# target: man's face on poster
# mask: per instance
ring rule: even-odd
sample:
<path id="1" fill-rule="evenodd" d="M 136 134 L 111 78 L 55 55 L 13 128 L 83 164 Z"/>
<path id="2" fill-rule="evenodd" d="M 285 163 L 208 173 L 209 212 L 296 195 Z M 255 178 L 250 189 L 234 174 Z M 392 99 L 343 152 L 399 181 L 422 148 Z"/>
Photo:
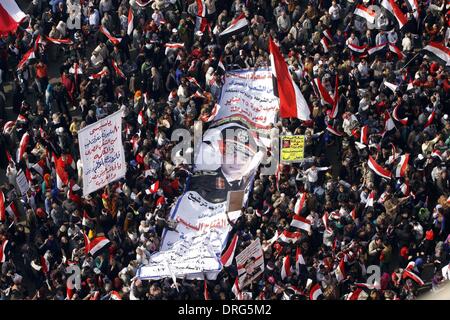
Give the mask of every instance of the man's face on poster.
<path id="1" fill-rule="evenodd" d="M 247 171 L 251 163 L 253 157 L 255 153 L 252 148 L 247 130 L 239 129 L 233 130 L 233 134 L 227 134 L 224 143 L 224 149 L 221 167 L 222 171 L 229 181 L 240 180 Z"/>

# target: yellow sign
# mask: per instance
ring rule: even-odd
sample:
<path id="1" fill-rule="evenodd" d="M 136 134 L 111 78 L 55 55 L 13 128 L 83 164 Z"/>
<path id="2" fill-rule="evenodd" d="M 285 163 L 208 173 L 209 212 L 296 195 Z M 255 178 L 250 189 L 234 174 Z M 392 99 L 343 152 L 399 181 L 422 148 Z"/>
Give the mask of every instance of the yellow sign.
<path id="1" fill-rule="evenodd" d="M 298 162 L 304 159 L 304 135 L 295 135 L 291 136 L 281 136 L 281 162 Z"/>

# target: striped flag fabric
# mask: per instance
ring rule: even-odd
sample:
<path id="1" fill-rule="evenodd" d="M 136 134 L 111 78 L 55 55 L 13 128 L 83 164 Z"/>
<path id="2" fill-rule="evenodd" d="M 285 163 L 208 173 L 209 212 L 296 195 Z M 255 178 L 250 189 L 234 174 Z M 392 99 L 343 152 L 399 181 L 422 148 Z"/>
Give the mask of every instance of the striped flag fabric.
<path id="1" fill-rule="evenodd" d="M 325 229 L 325 232 L 330 233 L 328 234 L 333 234 L 333 230 L 330 228 L 329 223 L 329 216 L 328 212 L 325 211 L 322 217 L 322 222 Z"/>
<path id="2" fill-rule="evenodd" d="M 390 171 L 386 169 L 381 166 L 370 156 L 369 155 L 368 164 L 369 168 L 373 170 L 376 174 L 386 179 L 391 179 L 391 175 L 392 175 Z"/>
<path id="3" fill-rule="evenodd" d="M 110 300 L 122 300 L 122 298 L 119 293 L 120 292 L 115 291 L 111 291 L 110 296 Z"/>
<path id="4" fill-rule="evenodd" d="M 165 54 L 167 55 L 169 51 L 184 48 L 184 43 L 166 43 L 165 45 L 164 43 L 165 50 Z"/>
<path id="5" fill-rule="evenodd" d="M 320 43 L 322 46 L 324 53 L 328 53 L 330 49 L 330 45 L 327 38 L 326 37 L 322 37 L 322 40 L 321 38 Z"/>
<path id="6" fill-rule="evenodd" d="M 413 15 L 416 20 L 420 19 L 419 18 L 419 13 L 420 15 L 419 9 L 420 11 L 419 7 L 418 0 L 406 0 L 405 2 L 410 12 L 412 12 Z"/>
<path id="7" fill-rule="evenodd" d="M 347 45 L 349 49 L 350 49 L 355 52 L 360 53 L 364 53 L 367 49 L 367 45 L 359 46 L 349 43 Z"/>
<path id="8" fill-rule="evenodd" d="M 73 44 L 73 41 L 70 39 L 64 39 L 50 38 L 52 37 L 45 36 L 45 39 L 55 44 L 61 45 L 59 44 L 65 44 L 69 45 Z"/>
<path id="9" fill-rule="evenodd" d="M 30 168 L 34 169 L 42 178 L 44 176 L 44 172 L 47 167 L 45 159 L 41 159 Z"/>
<path id="10" fill-rule="evenodd" d="M 19 220 L 20 218 L 20 212 L 16 206 L 14 202 L 10 202 L 12 203 L 6 208 L 6 211 L 9 215 L 12 220 L 16 220 L 15 219 Z"/>
<path id="11" fill-rule="evenodd" d="M 293 227 L 304 230 L 307 232 L 310 232 L 311 228 L 311 222 L 305 218 L 297 215 L 294 215 L 292 220 L 290 226 Z"/>
<path id="12" fill-rule="evenodd" d="M 110 32 L 102 25 L 100 25 L 99 31 L 105 35 L 114 45 L 118 45 L 121 41 L 123 39 L 112 36 Z"/>
<path id="13" fill-rule="evenodd" d="M 396 128 L 395 124 L 391 117 L 389 112 L 386 110 L 385 109 L 384 116 L 384 120 L 385 126 L 383 134 L 383 137 L 385 133 Z"/>
<path id="14" fill-rule="evenodd" d="M 8 121 L 4 124 L 3 129 L 3 133 L 5 134 L 9 134 L 12 130 L 15 124 L 15 121 L 11 120 L 12 121 Z"/>
<path id="15" fill-rule="evenodd" d="M 243 300 L 243 295 L 239 285 L 239 280 L 237 276 L 233 284 L 232 291 L 236 298 L 236 300 Z"/>
<path id="16" fill-rule="evenodd" d="M 363 18 L 368 22 L 372 24 L 375 22 L 376 15 L 375 11 L 371 9 L 364 6 L 364 5 L 359 4 L 355 6 L 354 14 Z"/>
<path id="17" fill-rule="evenodd" d="M 424 128 L 426 128 L 432 124 L 434 120 L 435 116 L 435 112 L 434 109 L 428 117 L 426 122 L 424 126 Z"/>
<path id="18" fill-rule="evenodd" d="M 159 180 L 157 181 L 150 186 L 151 187 L 147 189 L 146 188 L 145 193 L 148 195 L 157 193 L 160 187 L 160 183 Z"/>
<path id="19" fill-rule="evenodd" d="M 112 59 L 112 65 L 117 75 L 122 78 L 126 79 L 126 76 L 125 75 L 119 67 L 114 59 Z"/>
<path id="20" fill-rule="evenodd" d="M 303 192 L 297 200 L 294 207 L 294 211 L 296 215 L 300 215 L 304 207 L 306 202 L 307 194 L 306 192 Z"/>
<path id="21" fill-rule="evenodd" d="M 9 241 L 10 240 L 5 239 L 0 246 L 0 263 L 4 263 L 6 260 L 8 255 L 7 248 Z"/>
<path id="22" fill-rule="evenodd" d="M 385 81 L 382 83 L 394 93 L 398 90 L 398 86 L 390 82 L 386 81 Z"/>
<path id="23" fill-rule="evenodd" d="M 347 296 L 346 300 L 367 300 L 368 296 L 368 295 L 362 288 L 358 287 Z"/>
<path id="24" fill-rule="evenodd" d="M 377 52 L 382 50 L 386 47 L 387 43 L 385 43 L 369 48 L 367 51 L 367 53 L 370 55 L 375 54 Z"/>
<path id="25" fill-rule="evenodd" d="M 329 116 L 331 120 L 332 119 L 335 119 L 338 114 L 339 110 L 338 111 L 339 98 L 339 94 L 338 90 L 339 84 L 339 77 L 336 73 L 335 80 L 335 88 L 333 100 L 332 109 Z"/>
<path id="26" fill-rule="evenodd" d="M 274 94 L 279 97 L 280 117 L 283 118 L 297 118 L 304 121 L 310 120 L 310 110 L 304 97 L 300 90 L 293 80 L 288 70 L 287 65 L 278 47 L 270 36 L 269 41 L 269 49 L 272 73 L 274 85 Z"/>
<path id="27" fill-rule="evenodd" d="M 318 300 L 318 299 L 323 293 L 321 289 L 321 287 L 319 283 L 317 283 L 311 288 L 310 293 L 310 300 Z"/>
<path id="28" fill-rule="evenodd" d="M 339 136 L 343 136 L 343 134 L 344 133 L 340 132 L 332 126 L 329 123 L 326 128 L 326 130 L 330 132 L 334 135 Z"/>
<path id="29" fill-rule="evenodd" d="M 17 66 L 17 70 L 19 70 L 23 69 L 27 62 L 32 59 L 36 58 L 34 47 L 30 49 L 23 55 L 23 56 L 21 60 Z"/>
<path id="30" fill-rule="evenodd" d="M 334 103 L 333 99 L 327 90 L 326 90 L 321 81 L 320 78 L 314 78 L 314 83 L 316 86 L 319 92 L 321 99 L 326 103 L 330 105 L 333 105 Z"/>
<path id="31" fill-rule="evenodd" d="M 3 192 L 4 191 L 0 191 L 0 222 L 4 223 L 6 220 L 6 215 L 5 200 L 5 196 Z"/>
<path id="32" fill-rule="evenodd" d="M 17 151 L 17 155 L 16 162 L 19 163 L 23 157 L 24 154 L 29 144 L 30 140 L 30 136 L 28 132 L 25 132 L 22 136 L 19 145 L 19 147 Z"/>
<path id="33" fill-rule="evenodd" d="M 399 102 L 394 108 L 393 111 L 392 115 L 394 119 L 395 120 L 399 122 L 404 125 L 406 125 L 408 121 L 408 117 L 402 118 L 399 117 L 398 110 L 400 106 Z"/>
<path id="34" fill-rule="evenodd" d="M 369 127 L 370 126 L 366 125 L 361 128 L 360 141 L 360 143 L 366 145 L 368 144 L 368 135 Z"/>
<path id="35" fill-rule="evenodd" d="M 15 33 L 18 27 L 22 22 L 26 20 L 28 16 L 23 12 L 17 4 L 15 0 L 0 0 L 0 34 L 5 35 L 11 33 Z"/>
<path id="36" fill-rule="evenodd" d="M 430 52 L 435 58 L 436 56 L 437 60 L 447 66 L 450 66 L 450 49 L 441 43 L 435 42 L 431 42 L 422 49 Z"/>
<path id="37" fill-rule="evenodd" d="M 283 258 L 283 261 L 281 271 L 281 279 L 283 280 L 288 277 L 291 277 L 292 275 L 292 270 L 291 266 L 290 257 L 291 256 L 287 255 Z"/>
<path id="38" fill-rule="evenodd" d="M 404 177 L 406 173 L 406 169 L 407 169 L 410 156 L 409 154 L 405 154 L 400 157 L 400 159 L 399 163 L 398 163 L 395 171 L 395 175 L 397 178 L 402 177 Z"/>
<path id="39" fill-rule="evenodd" d="M 299 274 L 299 267 L 300 265 L 304 265 L 306 264 L 300 247 L 298 247 L 296 248 L 295 261 L 295 266 L 297 274 Z"/>
<path id="40" fill-rule="evenodd" d="M 90 241 L 86 234 L 84 234 L 85 244 L 85 252 L 90 254 L 93 256 L 98 252 L 110 244 L 110 241 L 104 236 L 99 236 L 91 240 Z"/>
<path id="41" fill-rule="evenodd" d="M 366 205 L 365 206 L 366 208 L 371 207 L 375 206 L 374 205 L 374 201 L 375 193 L 374 191 L 371 191 L 367 199 Z"/>
<path id="42" fill-rule="evenodd" d="M 244 13 L 241 13 L 238 17 L 234 19 L 228 27 L 219 34 L 219 37 L 229 37 L 233 35 L 238 34 L 244 31 L 248 28 L 248 21 L 246 18 Z"/>
<path id="43" fill-rule="evenodd" d="M 345 262 L 344 259 L 341 259 L 337 267 L 334 272 L 335 275 L 338 282 L 345 280 L 346 276 L 345 266 Z"/>
<path id="44" fill-rule="evenodd" d="M 204 299 L 206 300 L 210 300 L 210 296 L 208 291 L 207 282 L 205 278 L 204 280 Z"/>
<path id="45" fill-rule="evenodd" d="M 299 232 L 290 232 L 286 230 L 284 230 L 280 236 L 277 238 L 281 241 L 287 243 L 294 243 L 298 241 L 301 237 L 301 233 Z"/>
<path id="46" fill-rule="evenodd" d="M 389 43 L 388 46 L 389 46 L 389 50 L 397 55 L 398 59 L 401 60 L 405 59 L 406 56 L 405 55 L 395 44 Z"/>
<path id="47" fill-rule="evenodd" d="M 396 3 L 395 0 L 384 0 L 381 2 L 381 6 L 389 12 L 395 19 L 395 20 L 398 24 L 400 29 L 407 23 L 407 18 Z"/>
<path id="48" fill-rule="evenodd" d="M 130 6 L 127 19 L 127 34 L 130 36 L 132 34 L 134 27 L 134 16 L 132 8 Z"/>
<path id="49" fill-rule="evenodd" d="M 98 79 L 102 77 L 108 73 L 108 70 L 106 69 L 104 69 L 99 72 L 94 74 L 91 74 L 89 77 L 89 79 L 93 80 L 94 79 Z"/>
<path id="50" fill-rule="evenodd" d="M 67 186 L 69 182 L 69 178 L 68 173 L 65 168 L 66 164 L 66 163 L 62 158 L 62 156 L 58 158 L 54 153 L 53 156 L 55 164 L 56 176 L 57 184 L 57 188 L 61 190 L 66 184 Z M 68 161 L 66 162 L 71 162 L 71 157 Z"/>
<path id="51" fill-rule="evenodd" d="M 327 29 L 323 31 L 323 35 L 329 40 L 327 41 L 333 42 L 333 38 L 330 30 L 328 29 Z"/>
<path id="52" fill-rule="evenodd" d="M 411 270 L 407 270 L 405 269 L 402 274 L 402 279 L 411 279 L 415 282 L 420 286 L 424 286 L 425 284 L 423 280 L 416 274 L 412 271 Z"/>
<path id="53" fill-rule="evenodd" d="M 221 262 L 224 267 L 227 267 L 231 265 L 233 261 L 236 247 L 237 245 L 238 240 L 238 236 L 239 235 L 235 234 L 232 239 L 229 246 L 222 255 L 221 258 Z"/>

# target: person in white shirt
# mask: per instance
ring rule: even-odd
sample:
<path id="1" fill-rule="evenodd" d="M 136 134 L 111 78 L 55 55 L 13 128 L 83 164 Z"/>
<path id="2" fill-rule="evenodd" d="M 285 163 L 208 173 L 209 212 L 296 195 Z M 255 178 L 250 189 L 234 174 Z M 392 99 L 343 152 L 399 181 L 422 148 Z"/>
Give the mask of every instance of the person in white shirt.
<path id="1" fill-rule="evenodd" d="M 404 52 L 408 52 L 412 50 L 412 43 L 411 38 L 409 33 L 408 32 L 402 40 L 402 49 Z"/>
<path id="2" fill-rule="evenodd" d="M 89 27 L 90 25 L 91 29 L 95 29 L 99 27 L 100 23 L 100 14 L 98 10 L 93 7 L 90 7 L 89 12 Z"/>
<path id="3" fill-rule="evenodd" d="M 318 173 L 321 171 L 325 171 L 330 169 L 332 167 L 317 167 L 314 163 L 311 167 L 303 172 L 303 176 L 306 181 L 305 182 L 305 188 L 310 191 L 308 192 L 313 192 L 315 185 L 318 180 Z"/>
<path id="4" fill-rule="evenodd" d="M 350 37 L 346 40 L 346 45 L 349 45 L 350 44 L 355 46 L 359 46 L 359 40 L 354 33 L 351 33 Z"/>
<path id="5" fill-rule="evenodd" d="M 331 17 L 331 21 L 332 29 L 335 29 L 337 26 L 340 18 L 341 10 L 341 6 L 334 0 L 332 2 L 332 4 L 328 11 Z"/>

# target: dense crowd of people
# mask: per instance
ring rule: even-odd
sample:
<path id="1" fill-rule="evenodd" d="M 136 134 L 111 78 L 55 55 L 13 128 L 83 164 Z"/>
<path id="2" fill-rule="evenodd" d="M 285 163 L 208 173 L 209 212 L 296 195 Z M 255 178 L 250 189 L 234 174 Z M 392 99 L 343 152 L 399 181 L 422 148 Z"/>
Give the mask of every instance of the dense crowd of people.
<path id="1" fill-rule="evenodd" d="M 240 235 L 236 255 L 258 237 L 264 248 L 264 274 L 242 290 L 250 293 L 251 299 L 310 299 L 311 288 L 318 283 L 322 291 L 321 299 L 366 299 L 375 300 L 414 299 L 427 290 L 439 291 L 450 278 L 450 183 L 448 177 L 450 136 L 448 68 L 422 48 L 431 41 L 449 45 L 450 7 L 444 0 L 418 1 L 420 11 L 416 18 L 403 0 L 397 2 L 408 20 L 402 28 L 385 11 L 374 25 L 353 14 L 357 1 L 336 0 L 228 1 L 205 0 L 207 25 L 201 32 L 196 26 L 197 2 L 188 0 L 140 0 L 33 0 L 25 10 L 30 18 L 15 31 L 0 38 L 0 117 L 2 121 L 0 164 L 4 172 L 3 194 L 5 210 L 0 228 L 1 252 L 0 296 L 4 299 L 104 300 L 109 299 L 154 300 L 167 299 L 205 299 L 203 280 L 171 280 L 144 281 L 135 278 L 137 267 L 146 264 L 151 254 L 157 252 L 172 206 L 183 191 L 188 177 L 192 175 L 192 166 L 171 161 L 171 133 L 180 127 L 192 131 L 194 122 L 208 117 L 219 97 L 224 73 L 218 64 L 221 60 L 226 69 L 269 67 L 268 39 L 272 36 L 286 59 L 289 69 L 310 107 L 312 120 L 282 119 L 273 125 L 283 134 L 305 134 L 305 162 L 280 165 L 276 175 L 257 175 L 247 206 L 231 231 Z M 118 110 L 123 110 L 123 138 L 127 164 L 126 177 L 83 198 L 77 131 Z M 311 221 L 312 229 L 293 244 L 271 239 L 289 228 L 299 196 L 307 196 L 301 215 Z M 235 264 L 224 268 L 215 281 L 206 281 L 210 299 L 237 299 L 232 289 L 237 273 Z M 330 118 L 330 106 L 322 102 L 313 81 L 317 77 L 330 93 L 338 80 L 338 115 Z M 410 154 L 407 169 L 400 177 L 383 178 L 367 165 L 369 156 L 385 169 L 394 172 L 401 155 Z M 112 243 L 94 256 L 86 253 L 83 232 L 91 239 L 105 235 Z M 218 36 L 243 12 L 250 25 L 247 31 L 224 38 Z M 66 267 L 74 263 L 81 268 L 81 289 L 68 290 Z M 396 44 L 403 56 L 386 49 L 368 55 L 353 51 L 348 45 L 373 47 L 388 43 Z M 287 277 L 280 276 L 285 256 L 294 260 L 299 247 L 305 262 Z M 31 187 L 23 197 L 17 193 L 17 173 L 24 172 Z M 58 184 L 55 163 L 62 160 L 69 183 Z M 395 128 L 386 129 L 386 121 L 396 107 Z M 134 13 L 134 30 L 128 35 L 128 8 Z M 18 68 L 29 48 L 34 48 L 34 57 Z M 375 265 L 379 268 L 379 281 L 368 283 Z M 157 194 L 144 192 L 157 181 L 161 182 Z M 18 150 L 25 134 L 30 137 L 25 150 Z M 368 131 L 364 147 L 360 144 L 363 126 Z M 47 39 L 71 39 L 67 45 Z M 362 1 L 363 5 L 379 5 L 379 1 Z M 111 39 L 99 30 L 103 28 L 111 32 Z M 330 36 L 325 47 L 322 42 L 325 33 Z M 182 44 L 169 49 L 165 44 Z M 76 3 L 82 10 L 74 13 Z M 341 134 L 326 129 L 331 126 Z"/>

